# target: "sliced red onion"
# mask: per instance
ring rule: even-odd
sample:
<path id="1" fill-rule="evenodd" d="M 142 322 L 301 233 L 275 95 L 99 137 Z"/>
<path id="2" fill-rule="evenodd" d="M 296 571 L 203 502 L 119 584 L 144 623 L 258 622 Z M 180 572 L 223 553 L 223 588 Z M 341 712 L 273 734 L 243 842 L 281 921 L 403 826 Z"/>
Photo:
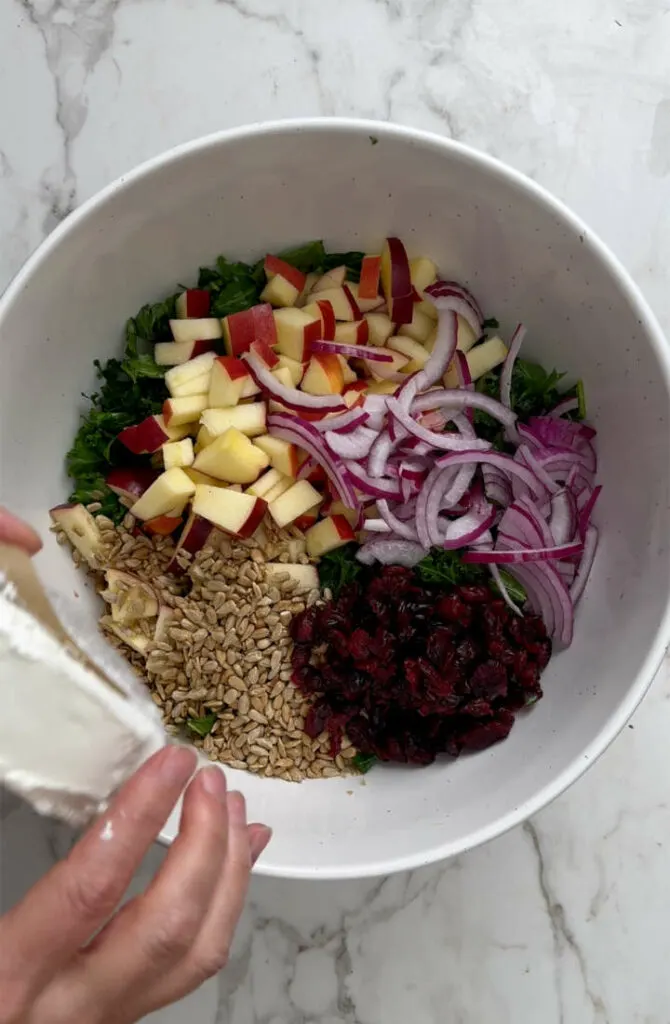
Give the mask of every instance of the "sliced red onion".
<path id="1" fill-rule="evenodd" d="M 356 461 L 346 461 L 346 467 L 348 476 L 352 484 L 362 492 L 376 498 L 387 498 L 393 501 L 402 501 L 402 493 L 398 480 L 386 480 L 382 478 L 372 478 Z"/>
<path id="2" fill-rule="evenodd" d="M 530 417 L 526 424 L 529 431 L 535 435 L 542 444 L 548 447 L 571 448 L 579 448 L 582 441 L 591 441 L 596 435 L 596 431 L 582 422 L 573 422 L 548 415 L 542 416 Z"/>
<path id="3" fill-rule="evenodd" d="M 474 388 L 470 368 L 465 353 L 457 349 L 454 355 L 454 362 L 459 382 L 459 386 L 464 389 L 470 390 Z"/>
<path id="4" fill-rule="evenodd" d="M 592 514 L 593 510 L 602 490 L 602 485 L 597 485 L 592 490 L 581 505 L 578 498 L 577 504 L 579 509 L 579 533 L 584 536 Z"/>
<path id="5" fill-rule="evenodd" d="M 369 454 L 367 465 L 367 471 L 370 477 L 375 479 L 383 477 L 386 470 L 389 457 L 397 443 L 397 441 L 388 430 L 383 430 L 379 435 L 371 447 Z"/>
<path id="6" fill-rule="evenodd" d="M 422 544 L 429 546 L 434 545 L 439 546 L 442 542 L 443 534 L 439 520 L 440 511 L 457 503 L 469 488 L 476 469 L 475 464 L 469 464 L 458 471 L 449 467 L 444 469 L 437 464 L 426 479 L 417 499 L 416 526 L 419 539 Z"/>
<path id="7" fill-rule="evenodd" d="M 574 562 L 567 562 L 559 561 L 553 564 L 561 576 L 565 584 L 569 587 L 574 579 L 576 572 L 576 568 Z"/>
<path id="8" fill-rule="evenodd" d="M 477 436 L 471 421 L 468 417 L 469 413 L 456 413 L 451 416 L 451 421 L 463 438 L 474 438 Z M 469 410 L 470 414 L 473 410 Z"/>
<path id="9" fill-rule="evenodd" d="M 362 528 L 365 531 L 375 533 L 391 533 L 392 531 L 388 524 L 384 519 L 376 518 L 370 518 L 364 520 Z"/>
<path id="10" fill-rule="evenodd" d="M 485 509 L 481 509 L 476 512 L 468 512 L 457 519 L 449 522 L 446 528 L 442 545 L 443 549 L 454 550 L 476 544 L 481 542 L 495 522 L 496 513 L 492 506 L 487 505 Z"/>
<path id="11" fill-rule="evenodd" d="M 569 542 L 574 536 L 577 529 L 577 508 L 575 498 L 571 491 L 563 489 L 552 495 L 551 501 L 551 511 L 549 521 L 549 526 L 555 544 L 559 545 Z"/>
<path id="12" fill-rule="evenodd" d="M 567 647 L 572 639 L 574 624 L 574 612 L 573 603 L 567 588 L 560 575 L 549 561 L 512 566 L 509 572 L 516 577 L 524 588 L 530 605 L 534 612 L 542 617 L 549 636 L 556 638 Z"/>
<path id="13" fill-rule="evenodd" d="M 557 482 L 565 483 L 571 475 L 574 469 L 572 488 L 580 491 L 587 487 L 591 487 L 593 482 L 593 474 L 584 464 L 578 452 L 558 452 L 546 454 L 541 450 L 536 450 L 535 457 L 546 472 Z"/>
<path id="14" fill-rule="evenodd" d="M 318 351 L 340 355 L 346 359 L 353 358 L 358 358 L 365 359 L 369 361 L 386 362 L 393 362 L 393 356 L 389 353 L 380 348 L 347 344 L 323 340 L 316 340 L 311 343 L 311 347 L 314 351 Z"/>
<path id="15" fill-rule="evenodd" d="M 330 431 L 341 433 L 351 432 L 368 423 L 369 417 L 369 413 L 364 409 L 359 406 L 349 409 L 340 415 L 325 418 L 314 422 L 313 425 L 317 431 L 321 432 Z M 369 425 L 373 428 L 373 423 Z"/>
<path id="16" fill-rule="evenodd" d="M 468 324 L 477 338 L 482 334 L 482 321 L 473 305 L 465 296 L 462 289 L 458 287 L 451 287 L 443 282 L 437 282 L 427 288 L 426 292 L 438 309 L 449 308 L 457 315 L 461 316 Z"/>
<path id="17" fill-rule="evenodd" d="M 512 612 L 521 617 L 523 616 L 523 612 L 517 605 L 510 595 L 509 591 L 502 577 L 498 566 L 494 563 L 489 563 L 490 572 L 503 599 Z"/>
<path id="18" fill-rule="evenodd" d="M 481 463 L 494 465 L 510 476 L 517 476 L 524 482 L 535 495 L 544 500 L 546 496 L 546 490 L 543 485 L 528 468 L 517 462 L 511 457 L 495 451 L 483 451 L 473 450 L 462 452 L 451 452 L 439 458 L 436 464 L 440 466 L 447 466 L 462 465 L 466 463 Z"/>
<path id="19" fill-rule="evenodd" d="M 456 295 L 464 299 L 471 307 L 477 318 L 480 333 L 482 328 L 484 319 L 483 313 L 476 299 L 470 290 L 459 282 L 439 280 L 430 285 L 425 292 L 431 296 L 435 295 L 439 297 L 442 294 Z"/>
<path id="20" fill-rule="evenodd" d="M 484 488 L 486 496 L 489 500 L 501 506 L 505 507 L 511 503 L 513 498 L 512 489 L 509 479 L 499 468 L 491 465 L 484 465 L 481 467 L 484 484 Z"/>
<path id="21" fill-rule="evenodd" d="M 514 428 L 517 418 L 513 411 L 507 408 L 495 399 L 475 391 L 471 392 L 445 388 L 431 391 L 419 396 L 412 402 L 411 409 L 412 414 L 430 409 L 445 408 L 454 412 L 474 408 L 486 412 L 505 426 L 509 428 Z"/>
<path id="22" fill-rule="evenodd" d="M 358 511 L 360 504 L 355 493 L 337 459 L 330 454 L 323 437 L 313 425 L 284 413 L 273 413 L 268 418 L 268 429 L 271 434 L 295 444 L 307 451 L 324 470 L 345 506 Z"/>
<path id="23" fill-rule="evenodd" d="M 512 337 L 502 370 L 500 380 L 500 400 L 502 404 L 509 408 L 511 407 L 511 389 L 513 368 L 526 335 L 526 328 L 520 323 L 516 329 Z"/>
<path id="24" fill-rule="evenodd" d="M 456 349 L 458 330 L 457 315 L 452 306 L 459 301 L 451 298 L 437 299 L 438 317 L 437 332 L 432 352 L 422 369 L 415 376 L 416 391 L 423 391 L 430 387 L 443 376 L 452 360 Z M 401 404 L 408 407 L 404 400 Z"/>
<path id="25" fill-rule="evenodd" d="M 578 411 L 579 407 L 579 400 L 575 397 L 564 399 L 557 404 L 547 415 L 554 418 L 559 418 L 573 412 Z"/>
<path id="26" fill-rule="evenodd" d="M 357 559 L 366 565 L 371 565 L 376 561 L 387 566 L 393 564 L 412 568 L 427 555 L 427 550 L 418 543 L 407 540 L 392 540 L 380 539 L 368 542 L 361 547 L 356 554 Z"/>
<path id="27" fill-rule="evenodd" d="M 377 504 L 378 510 L 387 527 L 400 537 L 413 541 L 418 541 L 418 535 L 415 525 L 411 523 L 405 522 L 399 519 L 390 508 L 388 502 L 384 499 L 378 499 Z"/>
<path id="28" fill-rule="evenodd" d="M 330 448 L 335 454 L 347 459 L 358 459 L 366 457 L 377 438 L 376 432 L 362 425 L 352 432 L 346 433 L 339 433 L 332 431 L 326 431 L 324 437 Z"/>
<path id="29" fill-rule="evenodd" d="M 253 352 L 249 351 L 243 354 L 241 358 L 247 363 L 251 375 L 258 387 L 288 408 L 298 411 L 305 410 L 312 410 L 333 411 L 346 410 L 346 404 L 340 395 L 310 395 L 291 387 L 287 387 L 278 381 L 260 358 Z"/>
<path id="30" fill-rule="evenodd" d="M 516 458 L 521 459 L 547 490 L 551 494 L 555 494 L 560 490 L 559 486 L 552 478 L 535 456 L 529 447 L 525 445 L 520 445 L 516 453 Z"/>
<path id="31" fill-rule="evenodd" d="M 313 456 L 310 455 L 302 464 L 298 470 L 297 479 L 300 480 L 305 479 L 320 465 Z"/>
<path id="32" fill-rule="evenodd" d="M 522 548 L 512 549 L 508 548 L 489 551 L 468 551 L 462 557 L 463 563 L 482 564 L 520 564 L 530 562 L 542 562 L 579 556 L 584 548 L 581 542 L 573 543 L 545 548 Z"/>
<path id="33" fill-rule="evenodd" d="M 584 539 L 583 555 L 573 582 L 570 588 L 570 596 L 574 605 L 576 605 L 582 595 L 591 571 L 595 557 L 598 541 L 598 530 L 592 525 L 587 527 Z"/>
<path id="34" fill-rule="evenodd" d="M 436 449 L 451 451 L 461 451 L 488 450 L 491 446 L 489 442 L 477 439 L 463 437 L 453 433 L 437 433 L 422 426 L 405 410 L 401 404 L 394 399 L 390 399 L 388 403 L 388 410 L 391 417 L 401 424 L 408 433 Z"/>
<path id="35" fill-rule="evenodd" d="M 541 539 L 541 546 L 551 547 L 554 543 L 553 538 L 547 517 L 542 510 L 533 500 L 526 496 L 523 496 L 516 501 L 516 508 L 531 521 Z M 547 507 L 547 516 L 551 508 Z"/>

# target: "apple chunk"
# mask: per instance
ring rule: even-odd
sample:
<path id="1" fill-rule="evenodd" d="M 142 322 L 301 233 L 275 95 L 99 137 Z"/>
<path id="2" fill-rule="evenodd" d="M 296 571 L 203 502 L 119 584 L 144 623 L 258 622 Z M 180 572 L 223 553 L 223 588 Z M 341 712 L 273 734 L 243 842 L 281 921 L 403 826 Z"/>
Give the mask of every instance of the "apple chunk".
<path id="1" fill-rule="evenodd" d="M 328 302 L 331 306 L 336 320 L 349 322 L 362 319 L 362 314 L 350 289 L 347 285 L 342 285 L 341 287 L 328 289 L 318 293 L 318 302 Z"/>
<path id="2" fill-rule="evenodd" d="M 216 359 L 212 367 L 208 402 L 210 408 L 222 408 L 236 406 L 241 398 L 245 383 L 250 377 L 245 364 L 239 358 L 232 356 L 223 356 Z"/>
<path id="3" fill-rule="evenodd" d="M 193 502 L 193 512 L 227 533 L 243 539 L 250 537 L 260 525 L 268 505 L 263 499 L 254 496 L 226 489 L 198 485 Z"/>
<path id="4" fill-rule="evenodd" d="M 91 513 L 81 504 L 64 504 L 51 509 L 49 513 L 54 524 L 62 530 L 72 545 L 83 557 L 90 566 L 95 567 L 97 563 L 97 557 L 102 547 L 102 537 L 99 527 Z"/>
<path id="5" fill-rule="evenodd" d="M 307 480 L 302 480 L 297 482 L 268 505 L 269 511 L 277 526 L 283 528 L 305 513 L 321 500 L 321 496 Z"/>
<path id="6" fill-rule="evenodd" d="M 269 456 L 271 466 L 286 476 L 296 478 L 299 466 L 298 450 L 295 445 L 282 439 L 267 434 L 256 438 L 255 444 Z"/>
<path id="7" fill-rule="evenodd" d="M 117 438 L 128 450 L 137 455 L 152 454 L 160 449 L 164 443 L 185 437 L 190 431 L 190 424 L 172 425 L 168 427 L 162 414 L 148 417 L 140 423 L 124 429 Z"/>
<path id="8" fill-rule="evenodd" d="M 175 510 L 184 508 L 189 499 L 195 493 L 195 486 L 181 468 L 174 467 L 161 474 L 131 508 L 131 513 L 137 518 L 144 520 L 149 520 L 168 513 L 173 514 Z"/>
<path id="9" fill-rule="evenodd" d="M 504 362 L 508 352 L 508 348 L 500 337 L 495 336 L 471 348 L 466 357 L 472 380 L 477 380 Z"/>
<path id="10" fill-rule="evenodd" d="M 380 347 L 385 345 L 390 337 L 394 334 L 395 326 L 390 317 L 383 313 L 369 313 L 365 315 L 365 321 L 368 325 L 368 338 L 369 344 Z"/>
<path id="11" fill-rule="evenodd" d="M 184 570 L 177 561 L 178 556 L 182 553 L 193 555 L 212 543 L 216 530 L 215 525 L 192 510 L 179 537 L 174 555 L 167 567 L 167 571 L 177 574 L 182 574 Z"/>
<path id="12" fill-rule="evenodd" d="M 437 269 L 435 263 L 427 257 L 420 257 L 410 261 L 410 268 L 411 282 L 416 291 L 421 294 L 431 285 L 437 280 Z"/>
<path id="13" fill-rule="evenodd" d="M 193 463 L 195 457 L 192 439 L 190 437 L 179 441 L 169 442 L 162 447 L 163 459 L 165 469 L 190 467 Z"/>
<path id="14" fill-rule="evenodd" d="M 283 475 L 276 469 L 270 469 L 262 475 L 246 489 L 246 493 L 266 499 L 268 494 L 284 479 Z M 289 479 L 289 487 L 292 482 Z"/>
<path id="15" fill-rule="evenodd" d="M 392 237 L 386 239 L 381 257 L 381 281 L 384 294 L 387 303 L 389 316 L 397 325 L 411 322 L 414 302 L 409 261 L 403 244 L 398 238 Z"/>
<path id="16" fill-rule="evenodd" d="M 347 271 L 346 266 L 342 265 L 333 268 L 318 278 L 312 289 L 312 294 L 316 294 L 332 288 L 339 288 L 345 283 Z"/>
<path id="17" fill-rule="evenodd" d="M 163 366 L 174 366 L 186 363 L 200 355 L 213 350 L 216 344 L 215 340 L 197 340 L 189 342 L 159 342 L 154 347 L 154 359 L 157 364 Z"/>
<path id="18" fill-rule="evenodd" d="M 269 464 L 269 457 L 258 448 L 242 433 L 236 427 L 231 427 L 215 439 L 210 444 L 201 450 L 196 457 L 194 468 L 209 475 L 232 483 L 249 484 L 256 480 L 259 475 Z"/>
<path id="19" fill-rule="evenodd" d="M 379 300 L 379 287 L 381 267 L 381 257 L 378 255 L 366 255 L 362 261 L 358 297 L 359 300 Z"/>
<path id="20" fill-rule="evenodd" d="M 426 363 L 429 357 L 429 353 L 426 348 L 417 341 L 409 337 L 401 336 L 390 338 L 388 344 L 389 349 L 397 352 L 407 357 L 410 361 L 402 368 L 402 372 L 407 373 L 412 373 L 421 369 Z"/>
<path id="21" fill-rule="evenodd" d="M 188 318 L 207 318 L 210 311 L 210 292 L 205 289 L 187 289 L 177 297 L 175 306 L 177 317 L 181 319 Z"/>
<path id="22" fill-rule="evenodd" d="M 303 311 L 311 316 L 320 318 L 321 324 L 321 329 L 320 338 L 323 340 L 333 340 L 335 336 L 336 322 L 335 313 L 330 302 L 318 299 L 303 307 Z"/>
<path id="23" fill-rule="evenodd" d="M 266 406 L 264 402 L 257 402 L 226 408 L 205 410 L 202 414 L 200 422 L 204 426 L 211 437 L 219 436 L 231 427 L 235 427 L 245 435 L 252 437 L 264 434 L 266 430 Z"/>
<path id="24" fill-rule="evenodd" d="M 308 564 L 293 563 L 267 562 L 265 566 L 268 582 L 271 582 L 274 577 L 284 574 L 288 574 L 291 579 L 296 581 L 300 590 L 309 590 L 320 589 L 320 584 L 318 572 L 315 566 Z"/>
<path id="25" fill-rule="evenodd" d="M 330 353 L 315 353 L 311 358 L 301 384 L 301 390 L 309 394 L 316 395 L 341 394 L 345 383 L 342 367 L 337 355 Z"/>
<path id="26" fill-rule="evenodd" d="M 343 515 L 334 515 L 327 517 L 309 529 L 305 534 L 308 556 L 315 558 L 320 557 L 350 542 L 355 540 L 355 533 L 348 521 Z"/>
<path id="27" fill-rule="evenodd" d="M 191 396 L 167 399 L 163 406 L 163 416 L 168 426 L 178 426 L 196 421 L 207 407 L 208 394 L 200 394 Z"/>
<path id="28" fill-rule="evenodd" d="M 278 358 L 278 369 L 287 369 L 290 375 L 292 387 L 298 387 L 304 374 L 304 365 L 300 362 L 281 353 Z"/>
<path id="29" fill-rule="evenodd" d="M 127 502 L 134 503 L 158 477 L 158 471 L 146 466 L 134 466 L 132 467 L 116 467 L 112 468 L 106 478 L 106 484 L 112 491 Z"/>
<path id="30" fill-rule="evenodd" d="M 366 318 L 359 321 L 338 323 L 335 330 L 335 341 L 345 344 L 356 345 L 367 345 L 369 338 L 369 324 Z"/>
<path id="31" fill-rule="evenodd" d="M 189 382 L 202 377 L 210 372 L 216 357 L 214 352 L 205 352 L 183 364 L 175 365 L 166 372 L 164 377 L 166 385 L 171 394 L 173 387 L 179 387 Z"/>
<path id="32" fill-rule="evenodd" d="M 277 338 L 277 351 L 282 354 L 300 363 L 306 362 L 311 353 L 312 343 L 321 337 L 321 317 L 304 309 L 290 308 L 275 309 L 274 316 Z"/>
<path id="33" fill-rule="evenodd" d="M 272 307 L 267 303 L 262 303 L 242 311 L 228 315 L 222 320 L 224 342 L 227 354 L 238 357 L 249 350 L 252 344 L 257 341 L 264 342 L 268 347 L 272 347 L 276 342 L 276 334 L 274 324 Z"/>
<path id="34" fill-rule="evenodd" d="M 183 383 L 179 384 L 173 384 L 168 388 L 171 398 L 181 398 L 208 393 L 211 381 L 211 371 L 208 370 L 200 376 L 187 380 Z"/>
<path id="35" fill-rule="evenodd" d="M 214 340 L 222 337 L 222 328 L 220 320 L 216 318 L 196 318 L 192 319 L 173 319 L 169 321 L 174 341 L 179 342 L 191 342 L 201 340 Z"/>
<path id="36" fill-rule="evenodd" d="M 398 329 L 398 335 L 409 337 L 420 343 L 425 343 L 430 336 L 434 327 L 434 323 L 431 318 L 424 313 L 415 305 L 412 312 L 411 322 L 400 325 Z"/>
<path id="37" fill-rule="evenodd" d="M 264 270 L 268 281 L 272 281 L 276 276 L 281 276 L 300 292 L 304 289 L 306 282 L 306 275 L 301 271 L 281 258 L 271 254 L 265 256 L 264 265 Z"/>

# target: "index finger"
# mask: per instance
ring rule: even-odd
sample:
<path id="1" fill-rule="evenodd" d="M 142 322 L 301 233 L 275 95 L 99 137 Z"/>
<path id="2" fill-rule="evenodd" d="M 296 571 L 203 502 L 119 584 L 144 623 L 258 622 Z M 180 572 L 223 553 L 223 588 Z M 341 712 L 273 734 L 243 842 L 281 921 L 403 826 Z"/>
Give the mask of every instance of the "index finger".
<path id="1" fill-rule="evenodd" d="M 169 745 L 149 759 L 121 789 L 108 810 L 76 845 L 66 859 L 57 865 L 6 915 L 0 919 L 0 990 L 4 979 L 15 984 L 19 978 L 23 987 L 34 995 L 106 921 L 123 896 L 135 871 L 166 820 L 195 768 L 196 758 L 194 751 Z"/>
<path id="2" fill-rule="evenodd" d="M 24 522 L 13 515 L 4 507 L 0 506 L 0 543 L 4 543 L 21 548 L 31 555 L 36 554 L 42 547 L 41 539 L 34 529 Z"/>

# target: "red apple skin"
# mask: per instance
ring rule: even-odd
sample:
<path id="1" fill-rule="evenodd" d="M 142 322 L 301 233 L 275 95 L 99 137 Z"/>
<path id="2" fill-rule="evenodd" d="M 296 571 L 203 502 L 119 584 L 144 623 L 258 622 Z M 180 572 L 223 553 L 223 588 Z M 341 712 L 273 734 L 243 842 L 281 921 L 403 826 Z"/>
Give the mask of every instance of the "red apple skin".
<path id="1" fill-rule="evenodd" d="M 184 293 L 184 301 L 187 318 L 208 318 L 210 310 L 210 292 L 204 289 L 187 289 Z"/>
<path id="2" fill-rule="evenodd" d="M 412 322 L 414 300 L 412 294 L 397 297 L 395 296 L 390 300 L 389 309 L 389 315 L 396 325 L 408 324 Z"/>
<path id="3" fill-rule="evenodd" d="M 243 539 L 249 538 L 253 534 L 260 524 L 263 519 L 268 506 L 267 502 L 260 498 L 257 498 L 253 510 L 240 531 L 237 536 Z"/>
<path id="4" fill-rule="evenodd" d="M 363 319 L 363 315 L 352 293 L 345 283 L 342 287 L 346 297 L 350 305 L 353 315 L 354 321 L 358 321 Z"/>
<path id="5" fill-rule="evenodd" d="M 322 340 L 334 340 L 335 335 L 336 321 L 332 305 L 326 300 L 317 300 L 317 304 L 321 314 L 322 320 L 322 328 L 323 336 Z"/>
<path id="6" fill-rule="evenodd" d="M 138 466 L 134 467 L 116 467 L 111 470 L 106 479 L 107 486 L 116 494 L 121 497 L 133 500 L 133 502 L 139 498 L 157 478 L 159 473 L 155 470 L 145 466 Z"/>
<path id="7" fill-rule="evenodd" d="M 216 361 L 224 368 L 230 380 L 234 380 L 248 376 L 248 371 L 244 362 L 240 359 L 234 356 L 219 356 Z"/>
<path id="8" fill-rule="evenodd" d="M 127 428 L 120 432 L 117 438 L 128 450 L 137 455 L 155 453 L 169 438 L 159 424 L 155 416 L 150 416 L 138 424 Z"/>
<path id="9" fill-rule="evenodd" d="M 173 533 L 182 524 L 183 520 L 181 516 L 177 517 L 171 517 L 166 515 L 162 515 L 146 521 L 143 524 L 145 531 L 156 535 L 167 536 Z"/>
<path id="10" fill-rule="evenodd" d="M 276 275 L 280 275 L 290 282 L 301 293 L 306 283 L 306 275 L 294 267 L 274 255 L 268 254 L 265 258 L 264 265 L 264 269 L 268 279 Z"/>
<path id="11" fill-rule="evenodd" d="M 184 526 L 175 550 L 175 554 L 167 567 L 167 571 L 180 576 L 184 571 L 177 562 L 177 556 L 180 551 L 184 551 L 190 554 L 194 554 L 206 546 L 216 528 L 208 520 L 191 512 Z"/>
<path id="12" fill-rule="evenodd" d="M 273 349 L 269 347 L 265 341 L 258 339 L 251 343 L 250 350 L 258 356 L 265 364 L 270 369 L 274 369 L 279 363 L 279 359 Z"/>
<path id="13" fill-rule="evenodd" d="M 332 522 L 335 527 L 340 538 L 349 541 L 355 540 L 355 534 L 350 524 L 344 516 L 340 514 L 336 514 L 332 516 Z"/>
<path id="14" fill-rule="evenodd" d="M 347 392 L 354 391 L 364 393 L 367 389 L 368 385 L 366 381 L 360 380 L 359 381 L 353 382 L 345 387 L 344 391 L 345 395 Z"/>
<path id="15" fill-rule="evenodd" d="M 381 277 L 384 293 L 388 306 L 390 318 L 397 324 L 411 323 L 414 302 L 410 268 L 406 250 L 401 240 L 395 237 L 390 237 L 385 240 L 384 253 L 382 259 L 382 272 Z M 385 268 L 388 267 L 388 274 Z"/>
<path id="16" fill-rule="evenodd" d="M 359 294 L 360 298 L 369 300 L 377 298 L 379 293 L 379 283 L 381 264 L 381 256 L 364 256 L 362 263 L 359 288 Z"/>
<path id="17" fill-rule="evenodd" d="M 276 326 L 273 314 L 273 307 L 268 303 L 260 303 L 252 308 L 254 323 L 255 339 L 269 348 L 272 348 L 277 342 Z"/>
<path id="18" fill-rule="evenodd" d="M 293 525 L 304 532 L 316 523 L 319 514 L 315 512 L 313 513 L 305 513 L 295 519 Z"/>
<path id="19" fill-rule="evenodd" d="M 216 342 L 214 339 L 208 340 L 201 340 L 193 341 L 193 348 L 191 356 L 191 359 L 207 352 L 213 351 L 216 346 Z"/>

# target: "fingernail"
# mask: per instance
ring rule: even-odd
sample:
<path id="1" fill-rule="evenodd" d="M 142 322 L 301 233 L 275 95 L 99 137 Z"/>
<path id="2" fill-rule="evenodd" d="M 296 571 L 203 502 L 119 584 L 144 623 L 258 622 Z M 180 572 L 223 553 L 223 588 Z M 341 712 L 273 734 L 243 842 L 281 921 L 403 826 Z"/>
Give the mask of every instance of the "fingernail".
<path id="1" fill-rule="evenodd" d="M 261 825 L 254 826 L 254 832 L 250 840 L 250 847 L 252 864 L 255 864 L 258 859 L 265 849 L 272 838 L 272 831 L 268 826 Z"/>
<path id="2" fill-rule="evenodd" d="M 222 803 L 226 803 L 227 790 L 226 781 L 224 773 L 220 768 L 214 767 L 209 767 L 202 770 L 199 774 L 203 787 L 207 793 Z"/>
<path id="3" fill-rule="evenodd" d="M 184 747 L 172 746 L 165 747 L 165 752 L 161 754 L 160 773 L 162 782 L 167 786 L 172 786 L 180 783 L 184 786 L 195 768 L 196 758 L 194 752 Z"/>
<path id="4" fill-rule="evenodd" d="M 239 791 L 234 791 L 228 794 L 228 808 L 229 820 L 232 825 L 238 826 L 242 826 L 246 825 L 246 804 L 243 796 Z"/>

